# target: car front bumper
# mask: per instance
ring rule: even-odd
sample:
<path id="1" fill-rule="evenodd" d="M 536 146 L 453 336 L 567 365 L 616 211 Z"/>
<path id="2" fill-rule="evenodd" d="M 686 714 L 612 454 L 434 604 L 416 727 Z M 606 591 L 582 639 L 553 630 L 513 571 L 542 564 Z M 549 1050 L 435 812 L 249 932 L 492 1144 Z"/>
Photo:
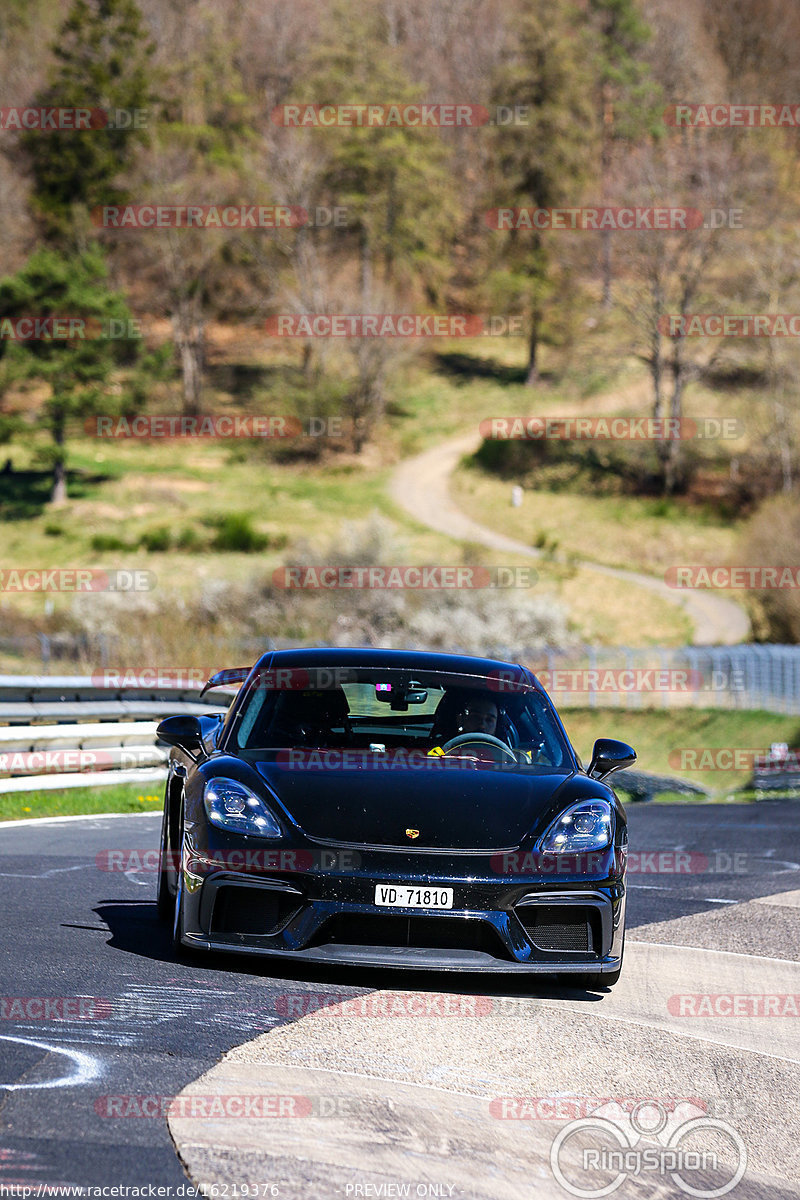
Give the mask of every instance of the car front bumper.
<path id="1" fill-rule="evenodd" d="M 198 949 L 249 954 L 327 965 L 375 966 L 446 971 L 611 974 L 620 968 L 624 928 L 625 894 L 624 876 L 584 879 L 529 875 L 509 879 L 487 871 L 488 860 L 438 861 L 436 874 L 419 871 L 422 863 L 409 854 L 399 872 L 397 855 L 363 854 L 357 871 L 287 872 L 215 870 L 204 855 L 186 860 L 183 873 L 184 945 Z M 376 885 L 401 882 L 429 888 L 453 887 L 453 909 L 381 908 L 374 903 Z"/>

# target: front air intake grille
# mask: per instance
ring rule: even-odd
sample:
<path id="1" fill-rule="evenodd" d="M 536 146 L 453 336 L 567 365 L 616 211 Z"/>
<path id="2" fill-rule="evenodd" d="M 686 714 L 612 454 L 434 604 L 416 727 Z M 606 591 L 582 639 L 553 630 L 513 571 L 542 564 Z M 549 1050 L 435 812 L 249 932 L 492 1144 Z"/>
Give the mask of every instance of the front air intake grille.
<path id="1" fill-rule="evenodd" d="M 230 934 L 271 935 L 281 929 L 299 906 L 299 896 L 260 887 L 251 887 L 239 885 L 223 886 L 217 890 L 212 914 L 210 934 Z"/>
<path id="2" fill-rule="evenodd" d="M 519 907 L 517 914 L 533 944 L 542 950 L 584 953 L 596 953 L 599 945 L 599 916 L 595 909 L 575 906 L 539 904 Z"/>
<path id="3" fill-rule="evenodd" d="M 459 919 L 444 917 L 403 917 L 395 915 L 380 916 L 353 914 L 340 914 L 326 922 L 313 941 L 312 945 L 333 944 L 382 947 L 408 947 L 422 949 L 478 951 L 502 959 L 511 958 L 496 932 L 488 922 L 478 919 Z"/>

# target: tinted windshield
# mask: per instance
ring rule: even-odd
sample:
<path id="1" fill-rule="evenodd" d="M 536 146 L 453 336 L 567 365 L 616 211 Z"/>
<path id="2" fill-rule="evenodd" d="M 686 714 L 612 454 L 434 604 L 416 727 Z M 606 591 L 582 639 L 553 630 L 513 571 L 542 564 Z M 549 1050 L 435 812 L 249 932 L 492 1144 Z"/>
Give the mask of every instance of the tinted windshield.
<path id="1" fill-rule="evenodd" d="M 544 696 L 525 685 L 510 693 L 483 677 L 427 673 L 410 675 L 409 671 L 350 669 L 338 672 L 285 672 L 285 680 L 270 672 L 249 687 L 230 734 L 236 752 L 270 752 L 285 748 L 350 748 L 376 754 L 410 750 L 447 755 L 471 754 L 504 766 L 572 768 L 567 743 Z"/>

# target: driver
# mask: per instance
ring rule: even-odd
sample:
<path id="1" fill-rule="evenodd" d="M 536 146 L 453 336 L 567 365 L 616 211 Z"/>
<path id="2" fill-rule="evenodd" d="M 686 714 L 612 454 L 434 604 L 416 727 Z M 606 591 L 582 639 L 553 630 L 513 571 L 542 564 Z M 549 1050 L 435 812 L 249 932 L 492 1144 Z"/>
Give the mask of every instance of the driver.
<path id="1" fill-rule="evenodd" d="M 475 733 L 479 739 L 482 734 L 496 737 L 499 718 L 498 706 L 493 698 L 482 690 L 452 689 L 443 698 L 435 715 L 432 733 L 433 748 L 429 753 L 442 755 L 444 746 L 453 738 L 463 734 Z M 478 754 L 477 745 L 470 748 L 470 754 Z"/>
<path id="2" fill-rule="evenodd" d="M 494 700 L 487 696 L 477 695 L 476 697 L 466 700 L 458 709 L 455 716 L 456 732 L 453 736 L 469 732 L 489 734 L 495 737 L 498 720 L 498 709 Z"/>
<path id="3" fill-rule="evenodd" d="M 463 734 L 475 734 L 475 740 L 463 747 L 463 753 L 470 757 L 492 762 L 505 761 L 505 757 L 498 759 L 499 746 L 493 749 L 490 743 L 480 744 L 482 736 L 497 739 L 505 745 L 510 744 L 503 712 L 490 694 L 483 690 L 458 689 L 448 690 L 437 708 L 431 734 L 433 746 L 428 755 L 441 756 L 448 753 L 444 748 L 450 740 Z M 515 749 L 512 756 L 519 762 L 526 764 L 531 762 L 530 752 Z M 451 753 L 458 754 L 462 751 L 454 749 Z"/>

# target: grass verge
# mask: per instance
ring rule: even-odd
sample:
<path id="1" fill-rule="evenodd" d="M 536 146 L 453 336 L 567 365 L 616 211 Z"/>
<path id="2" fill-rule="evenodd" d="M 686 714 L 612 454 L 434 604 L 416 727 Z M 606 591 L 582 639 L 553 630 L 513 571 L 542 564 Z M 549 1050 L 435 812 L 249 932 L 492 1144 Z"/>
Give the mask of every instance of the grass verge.
<path id="1" fill-rule="evenodd" d="M 61 790 L 56 789 L 28 792 L 0 794 L 0 820 L 5 821 L 57 816 L 160 811 L 163 804 L 163 786 L 159 783 L 158 788 L 152 783 L 146 786 L 131 784 L 107 785 L 99 787 L 78 787 Z"/>
<path id="2" fill-rule="evenodd" d="M 633 746 L 638 755 L 637 768 L 649 773 L 666 775 L 700 784 L 721 797 L 747 789 L 752 779 L 752 768 L 749 764 L 742 769 L 724 769 L 732 756 L 726 752 L 738 752 L 740 763 L 744 752 L 768 752 L 771 742 L 787 742 L 791 748 L 800 745 L 800 718 L 759 711 L 700 709 L 645 710 L 576 708 L 560 710 L 561 717 L 572 741 L 585 763 L 589 761 L 594 740 L 598 737 L 617 737 Z M 615 776 L 620 791 L 624 791 L 624 771 Z M 670 796 L 685 803 L 687 797 Z M 705 764 L 699 769 L 691 769 L 693 764 Z M 662 802 L 671 794 L 661 793 Z"/>

